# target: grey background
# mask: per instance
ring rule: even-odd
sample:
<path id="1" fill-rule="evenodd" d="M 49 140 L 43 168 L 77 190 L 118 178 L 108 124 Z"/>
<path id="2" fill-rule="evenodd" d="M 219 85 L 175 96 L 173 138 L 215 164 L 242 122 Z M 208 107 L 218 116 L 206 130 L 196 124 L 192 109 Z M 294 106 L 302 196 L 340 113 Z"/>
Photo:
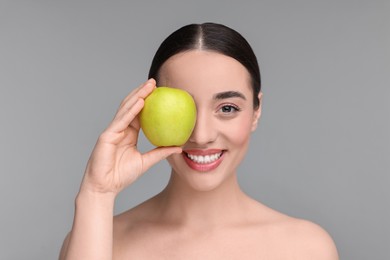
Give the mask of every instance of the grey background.
<path id="1" fill-rule="evenodd" d="M 390 65 L 390 1 L 335 1 L 154 1 L 8 1 L 0 0 L 0 173 L 0 259 L 56 259 L 64 237 L 72 225 L 74 201 L 87 159 L 99 134 L 110 121 L 123 97 L 145 80 L 151 59 L 160 42 L 172 31 L 188 23 L 210 21 L 223 23 L 241 32 L 253 46 L 260 62 L 264 94 L 263 113 L 258 130 L 254 134 L 248 155 L 240 170 L 240 181 L 244 190 L 260 201 L 282 212 L 318 223 L 330 233 L 335 241 L 342 259 L 389 259 L 390 231 L 389 221 L 390 125 L 389 85 Z M 139 203 L 160 191 L 167 182 L 169 169 L 167 163 L 163 161 L 117 198 L 116 212 L 120 212 Z M 149 143 L 141 136 L 141 150 L 151 149 Z"/>

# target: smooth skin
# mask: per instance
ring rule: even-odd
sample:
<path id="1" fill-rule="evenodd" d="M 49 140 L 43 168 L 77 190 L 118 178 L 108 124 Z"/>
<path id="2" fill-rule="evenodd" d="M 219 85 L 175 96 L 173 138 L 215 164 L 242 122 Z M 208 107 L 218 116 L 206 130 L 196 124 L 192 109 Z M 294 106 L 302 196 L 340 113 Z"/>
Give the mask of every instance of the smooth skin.
<path id="1" fill-rule="evenodd" d="M 74 224 L 61 249 L 60 259 L 265 259 L 334 260 L 338 259 L 336 247 L 328 233 L 314 223 L 290 217 L 271 209 L 247 196 L 240 188 L 237 179 L 237 168 L 246 154 L 252 132 L 256 129 L 261 113 L 261 107 L 254 108 L 248 72 L 240 63 L 229 57 L 213 52 L 195 50 L 174 55 L 161 67 L 158 84 L 186 90 L 192 95 L 196 103 L 198 112 L 196 125 L 191 137 L 183 147 L 157 148 L 145 154 L 139 153 L 136 148 L 139 130 L 138 114 L 143 106 L 143 100 L 154 90 L 156 82 L 151 79 L 129 94 L 122 103 L 112 123 L 100 136 L 89 160 L 76 202 Z M 117 194 L 132 183 L 154 164 L 166 157 L 172 168 L 171 178 L 165 189 L 154 197 L 132 209 L 113 217 L 114 200 Z M 187 153 L 196 155 L 221 154 L 216 161 L 207 166 L 187 158 Z M 241 174 L 258 174 L 255 168 L 251 173 Z"/>

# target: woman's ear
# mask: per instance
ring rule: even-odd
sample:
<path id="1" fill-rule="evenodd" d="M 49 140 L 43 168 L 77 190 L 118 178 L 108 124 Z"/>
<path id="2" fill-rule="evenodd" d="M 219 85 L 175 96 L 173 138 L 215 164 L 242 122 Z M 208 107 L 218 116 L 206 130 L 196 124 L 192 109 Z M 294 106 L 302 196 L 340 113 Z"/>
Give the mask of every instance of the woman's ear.
<path id="1" fill-rule="evenodd" d="M 261 116 L 262 106 L 262 99 L 263 93 L 261 92 L 259 92 L 258 97 L 259 101 L 259 105 L 257 109 L 254 112 L 253 118 L 252 127 L 251 131 L 255 131 L 257 127 L 258 123 L 259 120 Z"/>

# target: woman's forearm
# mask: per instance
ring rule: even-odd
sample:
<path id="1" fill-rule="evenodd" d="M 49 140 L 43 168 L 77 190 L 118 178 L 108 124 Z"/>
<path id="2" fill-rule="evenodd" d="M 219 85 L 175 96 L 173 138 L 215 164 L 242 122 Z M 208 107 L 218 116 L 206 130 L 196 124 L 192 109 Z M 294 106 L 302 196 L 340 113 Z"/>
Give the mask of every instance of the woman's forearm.
<path id="1" fill-rule="evenodd" d="M 103 194 L 97 194 L 86 191 L 78 194 L 75 204 L 75 215 L 72 229 L 67 239 L 64 244 L 61 254 L 60 259 L 70 259 L 74 260 L 81 259 L 91 259 L 112 260 L 113 232 L 113 216 L 115 196 L 111 193 Z"/>

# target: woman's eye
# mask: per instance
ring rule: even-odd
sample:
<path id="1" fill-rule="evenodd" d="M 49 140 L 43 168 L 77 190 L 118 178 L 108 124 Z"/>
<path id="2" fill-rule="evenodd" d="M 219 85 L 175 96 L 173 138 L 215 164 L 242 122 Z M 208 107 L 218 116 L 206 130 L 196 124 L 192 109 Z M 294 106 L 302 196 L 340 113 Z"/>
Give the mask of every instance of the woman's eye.
<path id="1" fill-rule="evenodd" d="M 231 113 L 239 111 L 240 110 L 236 107 L 232 105 L 225 105 L 221 107 L 220 110 L 223 113 Z"/>

